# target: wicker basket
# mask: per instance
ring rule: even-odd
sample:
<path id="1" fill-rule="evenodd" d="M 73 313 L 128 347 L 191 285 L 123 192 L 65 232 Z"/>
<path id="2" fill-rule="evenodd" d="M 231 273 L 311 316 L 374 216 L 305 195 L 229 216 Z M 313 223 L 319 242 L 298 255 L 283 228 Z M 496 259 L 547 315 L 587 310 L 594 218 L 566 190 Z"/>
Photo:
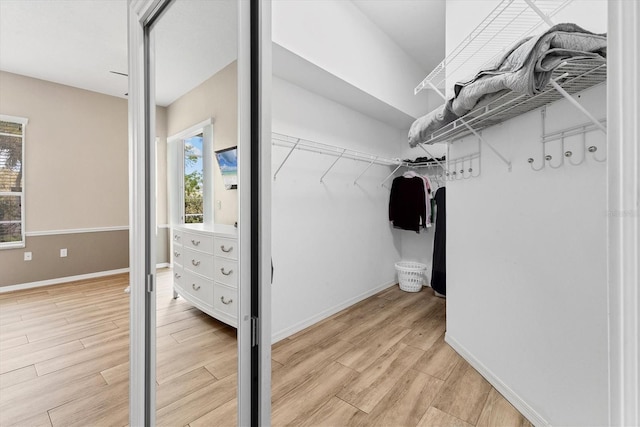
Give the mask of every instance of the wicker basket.
<path id="1" fill-rule="evenodd" d="M 401 290 L 408 292 L 416 292 L 420 291 L 423 285 L 424 277 L 424 273 L 427 267 L 426 265 L 418 262 L 400 261 L 395 264 L 396 269 L 398 276 L 399 286 Z"/>

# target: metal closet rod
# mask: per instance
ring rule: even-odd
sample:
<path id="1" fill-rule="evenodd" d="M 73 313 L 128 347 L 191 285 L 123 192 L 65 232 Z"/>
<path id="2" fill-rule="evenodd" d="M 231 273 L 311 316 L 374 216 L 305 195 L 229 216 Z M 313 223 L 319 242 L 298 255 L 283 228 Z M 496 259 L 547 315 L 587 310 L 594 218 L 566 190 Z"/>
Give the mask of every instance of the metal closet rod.
<path id="1" fill-rule="evenodd" d="M 272 132 L 272 145 L 291 148 L 274 173 L 273 179 L 275 180 L 279 172 L 295 150 L 299 150 L 338 157 L 336 159 L 320 178 L 321 183 L 324 178 L 340 159 L 349 159 L 368 163 L 367 167 L 362 171 L 354 181 L 355 185 L 372 165 L 397 166 L 391 176 L 401 167 L 419 168 L 436 166 L 440 163 L 437 160 L 433 162 L 412 163 L 403 161 L 399 159 L 392 159 L 339 146 L 314 141 L 278 133 Z M 388 178 L 381 183 L 383 184 Z"/>

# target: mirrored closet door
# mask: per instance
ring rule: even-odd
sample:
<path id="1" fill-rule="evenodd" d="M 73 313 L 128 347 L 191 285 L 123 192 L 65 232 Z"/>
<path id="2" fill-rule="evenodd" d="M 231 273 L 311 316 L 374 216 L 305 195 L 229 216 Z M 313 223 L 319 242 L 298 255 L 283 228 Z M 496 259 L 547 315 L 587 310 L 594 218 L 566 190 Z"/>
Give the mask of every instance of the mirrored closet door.
<path id="1" fill-rule="evenodd" d="M 260 2 L 174 0 L 130 3 L 131 86 L 130 111 L 134 143 L 132 147 L 133 174 L 132 285 L 137 280 L 147 286 L 132 286 L 132 334 L 131 389 L 132 423 L 175 425 L 256 425 L 259 418 L 261 397 L 258 392 L 261 377 L 260 340 L 260 269 L 257 233 L 259 197 L 256 174 L 259 170 L 260 124 L 259 115 L 258 40 L 249 33 L 257 30 L 259 12 Z M 157 270 L 156 265 L 169 266 Z"/>

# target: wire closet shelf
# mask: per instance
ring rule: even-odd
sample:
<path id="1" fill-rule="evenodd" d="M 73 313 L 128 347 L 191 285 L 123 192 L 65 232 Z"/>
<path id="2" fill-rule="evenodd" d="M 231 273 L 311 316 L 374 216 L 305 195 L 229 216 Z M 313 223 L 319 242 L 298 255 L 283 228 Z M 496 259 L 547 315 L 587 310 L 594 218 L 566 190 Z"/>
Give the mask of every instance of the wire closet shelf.
<path id="1" fill-rule="evenodd" d="M 567 97 L 557 89 L 557 85 L 569 94 L 577 93 L 606 81 L 607 72 L 605 60 L 588 59 L 566 61 L 554 71 L 550 82 L 539 94 L 531 96 L 524 94 L 509 91 L 488 103 L 470 112 L 433 133 L 420 143 L 425 144 L 430 144 L 462 138 L 473 133 L 470 127 L 476 132 L 525 113 L 542 107 L 552 102 Z"/>
<path id="2" fill-rule="evenodd" d="M 545 25 L 549 27 L 553 25 L 550 19 L 569 4 L 573 0 L 502 0 L 489 14 L 455 49 L 440 62 L 414 90 L 414 95 L 427 88 L 434 88 L 443 89 L 448 79 L 452 83 L 457 79 L 464 77 L 460 73 L 470 69 L 474 70 L 479 68 L 490 60 L 503 54 L 517 41 L 542 29 Z"/>

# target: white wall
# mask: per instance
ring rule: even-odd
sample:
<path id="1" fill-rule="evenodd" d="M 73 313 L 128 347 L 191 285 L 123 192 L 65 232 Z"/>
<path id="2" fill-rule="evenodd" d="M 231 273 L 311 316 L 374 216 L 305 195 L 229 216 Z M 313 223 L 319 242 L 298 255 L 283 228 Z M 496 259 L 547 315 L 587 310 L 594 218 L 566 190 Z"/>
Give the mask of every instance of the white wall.
<path id="1" fill-rule="evenodd" d="M 351 1 L 337 0 L 332 1 L 322 0 L 280 0 L 273 2 L 273 41 L 360 89 L 404 112 L 415 117 L 425 114 L 428 110 L 430 95 L 427 90 L 414 97 L 413 89 L 426 75 L 430 70 L 424 70 L 363 14 Z"/>
<path id="2" fill-rule="evenodd" d="M 607 425 L 608 401 L 606 246 L 606 165 L 593 160 L 588 152 L 585 164 L 533 172 L 526 160 L 530 157 L 536 158 L 535 167 L 540 165 L 541 116 L 538 110 L 483 131 L 483 137 L 514 163 L 512 173 L 489 149 L 482 152 L 482 172 L 479 178 L 448 182 L 447 199 L 447 296 L 447 340 L 476 366 L 482 367 L 492 382 L 512 390 L 508 397 L 527 404 L 537 417 L 553 425 Z M 585 117 L 564 100 L 547 107 L 547 132 L 587 121 Z M 578 100 L 599 119 L 606 116 L 605 85 L 584 92 Z M 605 135 L 596 130 L 587 134 L 587 145 L 597 145 L 599 157 L 605 154 Z M 579 136 L 566 140 L 566 149 L 574 151 L 576 161 L 581 152 Z M 475 141 L 454 142 L 450 156 L 455 157 Z M 558 143 L 549 143 L 554 164 L 561 156 Z"/>
<path id="3" fill-rule="evenodd" d="M 272 328 L 275 339 L 281 339 L 384 287 L 396 282 L 394 263 L 400 259 L 400 231 L 391 229 L 388 219 L 389 188 L 380 186 L 381 181 L 393 170 L 384 166 L 373 166 L 355 186 L 352 182 L 368 164 L 351 160 L 340 160 L 321 184 L 318 180 L 336 158 L 296 150 L 283 167 L 272 186 L 272 249 L 275 271 L 272 289 Z M 273 78 L 273 131 L 329 144 L 342 146 L 389 157 L 399 151 L 406 139 L 404 131 L 393 128 L 278 78 Z M 273 170 L 278 167 L 288 150 L 282 147 L 273 147 Z"/>

